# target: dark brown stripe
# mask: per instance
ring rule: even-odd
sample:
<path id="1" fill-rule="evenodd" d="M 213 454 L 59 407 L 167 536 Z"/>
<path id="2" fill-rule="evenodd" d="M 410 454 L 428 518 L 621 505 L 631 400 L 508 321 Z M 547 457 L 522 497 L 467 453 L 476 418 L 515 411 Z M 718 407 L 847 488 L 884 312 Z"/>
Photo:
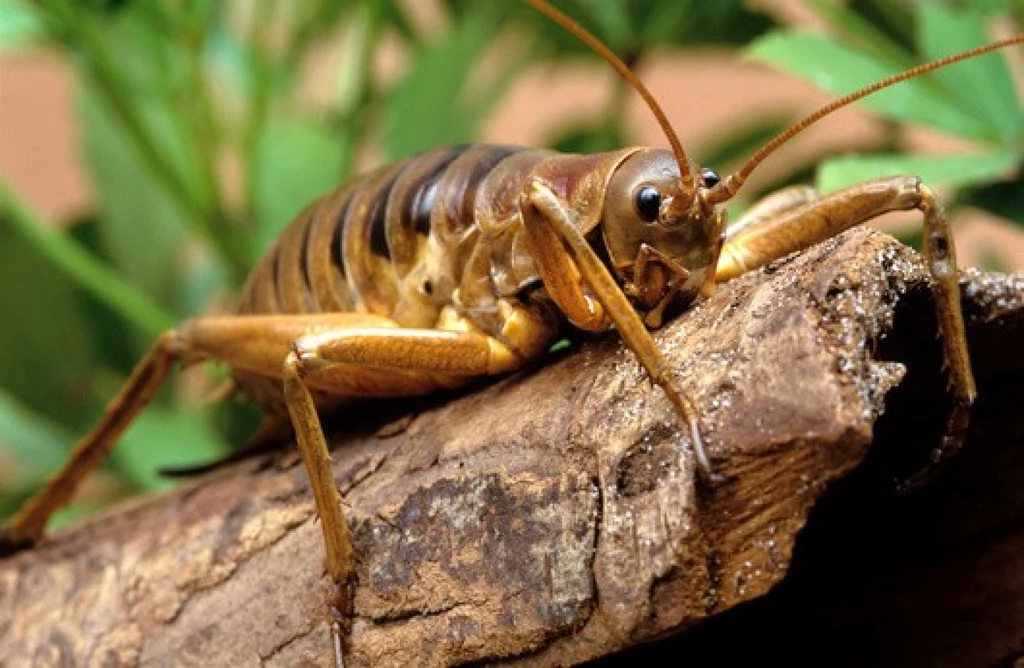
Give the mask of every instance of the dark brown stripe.
<path id="1" fill-rule="evenodd" d="M 385 206 L 387 197 L 390 195 L 390 188 L 391 184 L 389 184 L 384 194 L 375 201 L 372 212 L 368 219 L 369 229 L 369 248 L 371 252 L 379 257 L 390 260 L 391 255 L 387 240 L 385 228 Z"/>
<path id="2" fill-rule="evenodd" d="M 343 279 L 347 276 L 345 266 L 343 247 L 343 240 L 344 230 L 352 204 L 355 197 L 350 193 L 347 197 L 339 213 L 334 222 L 331 244 L 331 260 Z"/>
<path id="3" fill-rule="evenodd" d="M 387 204 L 396 183 L 403 170 L 399 169 L 382 185 L 373 204 L 373 208 L 366 221 L 369 226 L 369 249 L 374 255 L 391 261 L 392 256 L 390 247 L 388 243 L 386 225 L 386 216 Z"/>
<path id="4" fill-rule="evenodd" d="M 398 282 L 386 236 L 386 216 L 380 213 L 386 210 L 388 197 L 398 176 L 402 173 L 406 163 L 396 163 L 368 175 L 353 184 L 353 198 L 352 209 L 345 221 L 342 237 L 342 252 L 345 262 L 347 280 L 357 298 L 356 308 L 372 313 L 386 315 L 390 313 L 398 298 Z M 377 249 L 371 248 L 371 239 L 375 231 L 385 234 L 384 243 L 376 242 Z"/>
<path id="5" fill-rule="evenodd" d="M 281 260 L 281 252 L 280 243 L 276 243 L 273 248 L 269 266 L 270 270 L 269 275 L 265 281 L 264 296 L 264 302 L 261 306 L 269 313 L 280 313 L 282 309 L 281 299 L 278 290 Z"/>
<path id="6" fill-rule="evenodd" d="M 467 145 L 456 146 L 448 155 L 443 158 L 423 180 L 413 196 L 407 199 L 407 205 L 405 211 L 405 219 L 412 222 L 414 231 L 418 234 L 427 235 L 430 230 L 430 218 L 433 208 L 439 182 L 444 171 L 472 145 Z"/>
<path id="7" fill-rule="evenodd" d="M 300 259 L 300 273 L 307 292 L 310 296 L 313 303 L 316 304 L 315 292 L 313 288 L 313 283 L 309 273 L 309 246 L 313 225 L 316 219 L 317 212 L 320 206 L 314 208 L 306 218 L 303 224 L 304 229 L 301 243 L 299 247 Z"/>
<path id="8" fill-rule="evenodd" d="M 441 177 L 432 210 L 432 227 L 435 221 L 444 227 L 432 231 L 444 238 L 453 240 L 460 237 L 477 223 L 474 218 L 475 198 L 479 185 L 500 162 L 510 155 L 524 150 L 517 147 L 480 145 L 472 145 L 455 160 L 451 164 Z"/>
<path id="9" fill-rule="evenodd" d="M 283 237 L 277 244 L 274 255 L 273 270 L 272 274 L 273 278 L 274 292 L 276 300 L 276 307 L 275 311 L 278 313 L 289 313 L 293 310 L 288 307 L 289 299 L 286 291 L 287 279 L 285 275 L 285 269 L 286 261 L 284 257 L 285 249 Z"/>
<path id="10" fill-rule="evenodd" d="M 339 214 L 349 197 L 349 190 L 339 189 L 321 200 L 314 208 L 306 237 L 303 244 L 304 262 L 303 268 L 319 312 L 342 312 L 351 310 L 352 303 L 349 286 L 343 274 L 343 268 L 337 265 L 337 258 L 332 259 L 332 255 L 337 255 L 337 240 L 331 241 L 338 227 Z"/>

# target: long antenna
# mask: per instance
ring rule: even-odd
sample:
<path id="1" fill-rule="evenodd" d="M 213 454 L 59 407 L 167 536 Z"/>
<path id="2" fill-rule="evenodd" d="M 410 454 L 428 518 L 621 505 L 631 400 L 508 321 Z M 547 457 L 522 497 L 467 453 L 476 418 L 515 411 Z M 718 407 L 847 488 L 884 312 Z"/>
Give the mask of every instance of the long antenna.
<path id="1" fill-rule="evenodd" d="M 777 135 L 756 152 L 742 167 L 721 181 L 705 195 L 705 200 L 712 205 L 727 201 L 735 195 L 751 173 L 760 165 L 763 160 L 778 148 L 808 127 L 839 109 L 868 95 L 906 80 L 957 62 L 1016 44 L 1024 43 L 1024 33 L 955 54 L 911 68 L 899 74 L 894 75 L 844 96 L 816 110 Z"/>
<path id="2" fill-rule="evenodd" d="M 685 198 L 692 201 L 695 197 L 696 188 L 693 176 L 690 170 L 689 161 L 681 143 L 663 111 L 649 91 L 624 62 L 599 40 L 579 24 L 544 0 L 525 0 L 533 7 L 557 23 L 584 43 L 609 63 L 641 96 L 652 111 L 668 140 L 679 166 L 680 170 L 682 188 Z"/>

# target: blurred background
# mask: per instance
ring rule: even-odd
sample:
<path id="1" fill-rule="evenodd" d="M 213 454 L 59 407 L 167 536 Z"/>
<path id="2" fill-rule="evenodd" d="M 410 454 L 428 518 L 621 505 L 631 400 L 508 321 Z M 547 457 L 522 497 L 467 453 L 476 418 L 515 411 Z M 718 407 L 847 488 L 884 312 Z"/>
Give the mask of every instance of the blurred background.
<path id="1" fill-rule="evenodd" d="M 7 515 L 57 467 L 158 333 L 190 315 L 228 310 L 246 271 L 301 207 L 356 173 L 437 145 L 485 141 L 593 152 L 635 144 L 667 146 L 649 111 L 609 66 L 548 20 L 519 2 L 365 0 L 361 2 L 245 0 L 0 0 L 0 518 Z M 724 174 L 781 128 L 832 98 L 913 65 L 1022 31 L 1024 4 L 1008 0 L 919 3 L 875 0 L 642 1 L 562 0 L 557 5 L 595 33 L 635 69 L 664 107 L 692 158 Z M 958 65 L 892 89 L 815 126 L 767 161 L 730 211 L 733 217 L 759 195 L 793 182 L 815 183 L 826 192 L 872 176 L 915 172 L 940 191 L 953 216 L 962 264 L 1024 271 L 1024 49 L 1018 48 Z M 259 413 L 240 401 L 209 408 L 203 401 L 225 372 L 207 369 L 181 374 L 126 435 L 110 461 L 62 516 L 62 522 L 129 494 L 170 485 L 158 470 L 217 459 L 252 432 Z M 919 235 L 919 216 L 899 214 L 880 223 L 913 243 Z"/>

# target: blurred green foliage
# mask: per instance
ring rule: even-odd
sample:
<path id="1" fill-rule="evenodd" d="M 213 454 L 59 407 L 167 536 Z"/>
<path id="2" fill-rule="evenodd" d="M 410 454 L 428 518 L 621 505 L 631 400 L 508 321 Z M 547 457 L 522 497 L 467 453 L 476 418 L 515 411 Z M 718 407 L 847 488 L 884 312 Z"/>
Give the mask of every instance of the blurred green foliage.
<path id="1" fill-rule="evenodd" d="M 824 161 L 819 167 L 818 186 L 826 192 L 879 175 L 899 173 L 919 174 L 926 182 L 962 188 L 958 203 L 1007 211 L 1014 220 L 1021 220 L 1019 209 L 1014 212 L 1008 201 L 992 202 L 994 192 L 1006 190 L 1000 185 L 989 191 L 990 185 L 1016 173 L 1018 180 L 1024 163 L 1024 108 L 1020 83 L 1015 81 L 1005 55 L 998 53 L 971 59 L 866 97 L 862 105 L 893 121 L 890 145 L 881 154 L 843 156 Z M 829 0 L 816 0 L 812 4 L 820 9 L 841 37 L 841 41 L 818 34 L 789 31 L 774 33 L 756 42 L 748 52 L 763 60 L 780 66 L 838 95 L 854 90 L 919 64 L 992 41 L 986 28 L 996 16 L 1010 17 L 1011 3 L 994 0 L 954 3 L 922 3 L 912 17 L 903 11 L 881 12 L 895 3 L 864 3 L 877 19 L 873 22 L 852 8 Z M 901 151 L 899 122 L 921 126 L 964 140 L 972 149 L 940 156 L 919 156 Z"/>
<path id="2" fill-rule="evenodd" d="M 236 292 L 248 269 L 301 207 L 350 176 L 356 156 L 370 152 L 391 161 L 432 146 L 471 141 L 510 86 L 532 63 L 596 57 L 558 27 L 519 2 L 439 1 L 442 20 L 436 26 L 396 0 L 349 2 L 97 0 L 0 0 L 0 50 L 46 49 L 61 54 L 74 68 L 84 161 L 97 196 L 96 211 L 59 233 L 0 182 L 0 388 L 0 517 L 9 513 L 57 467 L 76 436 L 86 430 L 158 332 Z M 770 20 L 738 2 L 566 0 L 558 4 L 636 67 L 650 51 L 709 45 L 734 50 L 754 42 L 750 52 L 840 94 L 921 61 L 991 40 L 985 28 L 995 15 L 1021 20 L 1020 4 L 990 0 L 941 4 L 813 1 L 841 38 L 771 30 Z M 931 183 L 961 186 L 956 204 L 972 204 L 1024 222 L 1020 177 L 1024 148 L 1020 82 L 1014 82 L 1002 56 L 994 54 L 872 97 L 869 104 L 893 123 L 884 154 L 842 157 L 824 162 L 818 179 L 826 190 L 870 176 L 903 171 L 922 173 Z M 123 491 L 160 488 L 159 467 L 207 461 L 223 454 L 250 422 L 228 408 L 201 408 L 189 392 L 166 391 L 127 433 L 108 466 Z M 549 144 L 563 149 L 602 150 L 630 142 L 620 105 L 630 92 L 623 86 L 596 121 L 566 129 Z M 927 159 L 901 153 L 899 123 L 926 125 L 968 140 L 976 147 L 969 153 Z M 764 119 L 724 137 L 705 159 L 710 164 L 732 164 L 780 128 L 778 119 Z M 398 77 L 382 77 L 375 57 L 386 45 L 405 56 Z M 309 91 L 311 68 L 332 75 Z M 809 165 L 776 177 L 780 185 L 809 170 Z M 499 60 L 487 57 L 514 38 Z"/>

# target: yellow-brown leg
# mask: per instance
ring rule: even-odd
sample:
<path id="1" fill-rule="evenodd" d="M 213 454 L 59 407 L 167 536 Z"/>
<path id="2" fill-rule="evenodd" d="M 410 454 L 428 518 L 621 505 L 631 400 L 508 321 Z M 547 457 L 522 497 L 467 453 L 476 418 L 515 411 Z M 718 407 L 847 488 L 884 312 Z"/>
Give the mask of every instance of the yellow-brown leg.
<path id="1" fill-rule="evenodd" d="M 352 576 L 353 555 L 348 536 L 348 529 L 340 510 L 341 498 L 331 478 L 329 453 L 309 385 L 340 394 L 350 394 L 352 376 L 360 374 L 360 369 L 389 370 L 396 372 L 395 381 L 398 385 L 418 373 L 428 376 L 473 377 L 503 372 L 521 365 L 522 360 L 495 339 L 477 333 L 378 327 L 374 328 L 340 328 L 302 337 L 293 343 L 282 367 L 285 398 L 303 460 L 310 476 L 327 548 L 328 573 L 343 587 Z M 347 601 L 340 606 L 347 613 Z"/>
<path id="2" fill-rule="evenodd" d="M 935 303 L 945 362 L 949 369 L 955 403 L 942 442 L 931 454 L 932 463 L 936 464 L 955 454 L 962 446 L 969 420 L 970 408 L 976 396 L 976 388 L 971 369 L 961 308 L 954 241 L 936 196 L 916 176 L 899 176 L 879 179 L 859 184 L 807 203 L 779 207 L 777 214 L 759 218 L 735 230 L 727 231 L 727 239 L 716 271 L 716 280 L 726 280 L 824 240 L 842 231 L 890 211 L 918 209 L 922 212 L 925 244 L 924 252 L 929 271 L 934 281 Z M 911 486 L 921 479 L 920 474 L 910 481 Z"/>
<path id="3" fill-rule="evenodd" d="M 108 404 L 105 414 L 96 426 L 76 444 L 66 463 L 47 483 L 43 489 L 28 500 L 0 532 L 0 554 L 7 554 L 37 543 L 42 537 L 49 518 L 69 502 L 84 478 L 104 461 L 119 437 L 139 412 L 146 407 L 166 378 L 171 368 L 183 351 L 178 333 L 172 331 L 163 334 L 136 367 L 116 397 Z"/>
<path id="4" fill-rule="evenodd" d="M 302 378 L 302 369 L 297 355 L 293 351 L 287 355 L 282 367 L 284 396 L 295 433 L 296 442 L 309 478 L 315 506 L 320 522 L 324 541 L 327 572 L 335 589 L 331 597 L 330 624 L 335 666 L 343 666 L 345 629 L 344 623 L 351 611 L 350 591 L 354 569 L 354 554 L 348 525 L 342 510 L 342 498 L 331 473 L 329 452 L 314 401 Z"/>
<path id="5" fill-rule="evenodd" d="M 658 348 L 638 314 L 605 266 L 573 223 L 572 217 L 554 193 L 540 181 L 532 181 L 520 202 L 526 236 L 546 288 L 558 306 L 574 324 L 585 329 L 598 330 L 607 328 L 608 323 L 614 323 L 626 345 L 633 351 L 653 382 L 661 387 L 689 429 L 699 471 L 711 481 L 723 479 L 713 473 L 701 438 L 697 411 L 689 397 L 678 388 L 675 373 Z M 597 303 L 584 293 L 584 286 L 588 286 L 597 298 Z"/>
<path id="6" fill-rule="evenodd" d="M 727 242 L 745 230 L 767 224 L 769 220 L 777 218 L 799 207 L 819 199 L 820 195 L 813 187 L 806 185 L 793 185 L 772 192 L 756 202 L 737 219 L 727 226 L 725 233 Z"/>
<path id="7" fill-rule="evenodd" d="M 54 513 L 68 503 L 85 477 L 105 460 L 123 432 L 152 399 L 175 363 L 185 359 L 208 357 L 235 364 L 262 374 L 277 377 L 289 343 L 302 335 L 323 326 L 323 319 L 316 316 L 297 316 L 286 318 L 207 318 L 184 323 L 181 328 L 164 333 L 137 365 L 94 428 L 76 443 L 67 461 L 42 489 L 25 502 L 18 512 L 0 531 L 0 554 L 8 554 L 37 543 L 43 536 L 47 522 Z M 353 315 L 352 324 L 378 323 L 384 319 Z"/>
<path id="8" fill-rule="evenodd" d="M 2 536 L 12 548 L 38 541 L 51 514 L 69 500 L 80 481 L 106 457 L 125 428 L 148 403 L 176 361 L 198 357 L 217 359 L 240 369 L 283 381 L 283 392 L 304 464 L 308 471 L 324 538 L 328 573 L 337 589 L 331 605 L 338 614 L 331 619 L 337 665 L 342 663 L 342 625 L 351 608 L 349 589 L 354 568 L 354 556 L 349 531 L 330 469 L 330 457 L 310 387 L 344 396 L 375 394 L 383 396 L 411 395 L 453 385 L 472 377 L 509 371 L 521 365 L 524 359 L 497 340 L 473 330 L 472 326 L 454 317 L 446 324 L 461 331 L 402 329 L 386 318 L 356 312 L 305 316 L 245 316 L 196 319 L 162 336 L 134 371 L 97 426 L 76 447 L 72 457 L 43 491 L 29 501 Z M 528 325 L 517 319 L 520 328 Z"/>
<path id="9" fill-rule="evenodd" d="M 624 291 L 628 296 L 636 298 L 648 307 L 643 321 L 650 330 L 660 328 L 664 321 L 664 312 L 676 298 L 691 273 L 671 256 L 643 242 L 637 254 L 632 282 L 624 285 Z M 658 271 L 668 270 L 671 284 L 666 291 L 658 280 L 652 280 L 651 267 Z M 652 295 L 645 294 L 641 286 L 659 286 L 655 293 L 662 293 L 661 297 L 652 301 Z M 660 279 L 665 280 L 664 274 Z"/>
<path id="10" fill-rule="evenodd" d="M 328 391 L 344 392 L 352 374 L 358 374 L 359 369 L 393 370 L 401 374 L 395 381 L 400 382 L 411 374 L 421 373 L 430 376 L 472 377 L 503 372 L 521 365 L 522 359 L 497 340 L 474 332 L 406 329 L 394 327 L 364 327 L 327 330 L 300 338 L 292 345 L 283 365 L 284 394 L 304 463 L 309 474 L 324 538 L 328 573 L 337 589 L 332 601 L 332 632 L 336 663 L 340 665 L 344 655 L 345 622 L 351 614 L 351 587 L 356 563 L 348 526 L 342 511 L 341 498 L 331 474 L 329 452 L 313 399 L 307 385 L 313 384 Z M 345 373 L 332 375 L 333 370 Z"/>

